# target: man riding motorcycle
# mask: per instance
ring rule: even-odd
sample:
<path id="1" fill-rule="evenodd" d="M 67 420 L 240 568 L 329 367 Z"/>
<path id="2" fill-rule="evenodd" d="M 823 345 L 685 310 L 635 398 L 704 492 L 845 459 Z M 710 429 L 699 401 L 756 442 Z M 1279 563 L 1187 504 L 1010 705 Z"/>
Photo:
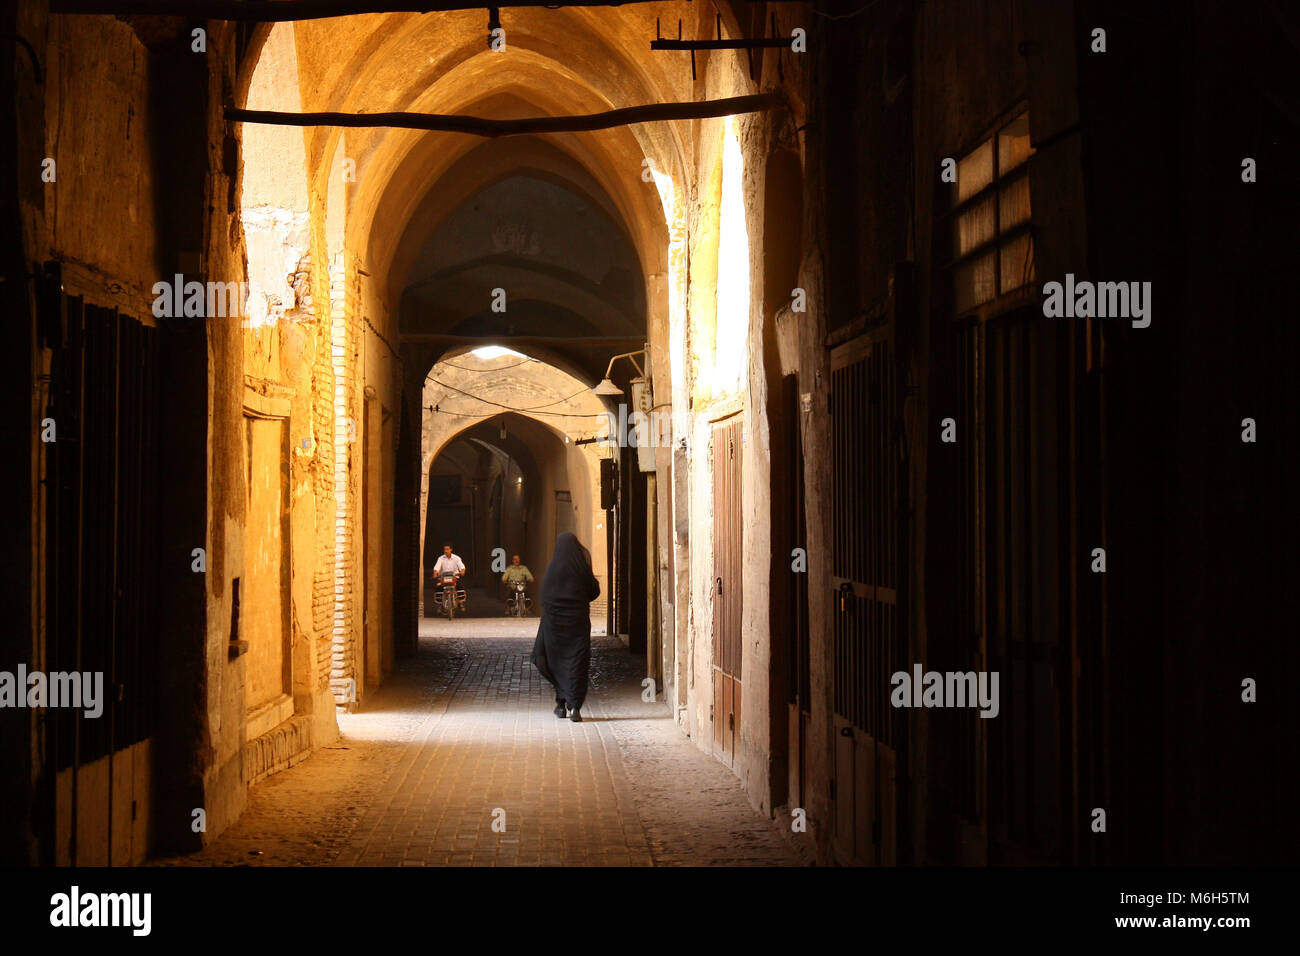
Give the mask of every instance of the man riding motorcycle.
<path id="1" fill-rule="evenodd" d="M 518 583 L 532 583 L 535 579 L 527 566 L 521 563 L 520 556 L 516 554 L 512 556 L 512 562 L 503 575 L 502 580 L 512 592 L 511 597 L 507 599 L 506 615 L 511 614 L 514 609 L 514 601 L 527 600 L 524 592 L 517 590 L 515 586 Z"/>
<path id="2" fill-rule="evenodd" d="M 451 544 L 444 544 L 443 553 L 438 559 L 433 569 L 434 580 L 441 588 L 444 572 L 453 576 L 455 600 L 464 611 L 464 598 L 465 592 L 459 589 L 460 580 L 466 574 L 466 568 L 461 558 L 454 553 Z M 442 611 L 450 616 L 451 608 L 441 607 Z M 445 599 L 439 597 L 439 604 L 443 603 Z"/>

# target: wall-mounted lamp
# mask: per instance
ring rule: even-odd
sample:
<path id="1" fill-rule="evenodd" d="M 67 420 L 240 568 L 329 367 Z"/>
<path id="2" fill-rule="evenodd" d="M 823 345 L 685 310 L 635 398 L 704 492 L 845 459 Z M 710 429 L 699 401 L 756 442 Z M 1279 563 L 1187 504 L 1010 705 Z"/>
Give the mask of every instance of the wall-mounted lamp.
<path id="1" fill-rule="evenodd" d="M 591 392 L 598 396 L 620 396 L 625 393 L 610 380 L 613 365 L 618 359 L 625 358 L 635 366 L 638 375 L 630 380 L 631 396 L 631 407 L 628 418 L 635 414 L 641 416 L 639 423 L 641 428 L 653 430 L 654 404 L 647 345 L 642 350 L 616 355 L 610 360 L 605 377 Z M 655 472 L 654 441 L 638 440 L 636 444 L 637 467 L 643 472 Z M 615 436 L 607 436 L 602 440 L 601 457 L 613 456 L 612 442 Z M 634 356 L 645 356 L 645 368 L 636 362 Z M 648 431 L 643 431 L 641 435 L 649 437 Z M 622 412 L 620 410 L 620 421 L 624 421 Z"/>
<path id="2" fill-rule="evenodd" d="M 648 380 L 648 372 L 641 367 L 635 360 L 634 356 L 642 355 L 647 356 L 646 365 L 648 370 L 648 347 L 641 350 L 616 355 L 612 357 L 607 368 L 606 375 L 600 383 L 592 389 L 592 393 L 599 396 L 612 396 L 625 394 L 611 381 L 610 376 L 614 363 L 621 358 L 625 358 L 632 362 L 638 373 L 638 379 L 644 381 Z"/>

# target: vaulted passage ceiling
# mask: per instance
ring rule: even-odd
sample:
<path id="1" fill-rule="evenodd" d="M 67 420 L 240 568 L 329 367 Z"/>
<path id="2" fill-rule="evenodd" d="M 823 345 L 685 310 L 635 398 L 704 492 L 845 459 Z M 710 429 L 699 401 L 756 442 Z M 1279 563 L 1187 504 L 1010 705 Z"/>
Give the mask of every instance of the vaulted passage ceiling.
<path id="1" fill-rule="evenodd" d="M 562 116 L 695 98 L 688 60 L 674 55 L 649 55 L 648 44 L 655 34 L 656 14 L 707 20 L 694 3 L 614 8 L 508 8 L 501 13 L 507 44 L 501 53 L 487 49 L 485 11 L 431 14 L 389 14 L 295 23 L 274 28 L 294 31 L 302 111 L 467 113 L 497 120 L 542 115 Z M 487 143 L 473 136 L 395 129 L 314 127 L 307 131 L 309 165 L 326 176 L 339 145 L 356 164 L 356 183 L 349 195 L 349 247 L 365 250 L 366 269 L 375 276 L 387 275 L 405 241 L 424 242 L 415 216 L 435 188 L 452 208 L 512 166 L 551 171 L 587 191 L 598 182 L 612 211 L 627 224 L 645 271 L 656 265 L 645 243 L 653 235 L 664 239 L 663 213 L 654 184 L 641 176 L 644 157 L 674 176 L 681 167 L 687 122 L 647 124 L 586 133 L 548 135 L 540 140 L 518 136 Z M 472 167 L 456 169 L 471 151 L 477 154 Z"/>
<path id="2" fill-rule="evenodd" d="M 644 292 L 636 253 L 620 224 L 611 218 L 605 204 L 596 204 L 573 189 L 532 175 L 513 175 L 485 188 L 465 201 L 441 223 L 417 253 L 401 298 L 401 332 L 444 333 L 467 336 L 482 335 L 593 336 L 644 334 Z"/>
<path id="3" fill-rule="evenodd" d="M 667 274 L 668 241 L 662 177 L 684 184 L 690 163 L 690 121 L 666 121 L 587 132 L 513 136 L 487 140 L 466 134 L 389 128 L 308 127 L 303 134 L 314 193 L 329 196 L 330 216 L 344 222 L 346 248 L 381 300 L 365 310 L 395 338 L 411 335 L 477 336 L 500 341 L 511 334 L 600 340 L 529 349 L 534 354 L 595 382 L 612 354 L 639 347 L 647 336 L 646 277 Z M 752 92 L 745 83 L 705 93 L 684 55 L 649 53 L 658 18 L 682 17 L 687 33 L 712 32 L 714 9 L 690 2 L 594 8 L 505 8 L 501 13 L 505 50 L 488 49 L 485 10 L 420 15 L 400 13 L 278 24 L 270 30 L 291 32 L 300 97 L 294 103 L 262 105 L 291 111 L 365 113 L 396 111 L 473 115 L 495 120 L 596 113 L 622 108 Z M 414 339 L 414 364 L 428 367 L 457 342 Z M 506 312 L 492 311 L 494 289 L 506 290 Z M 730 2 L 719 5 L 729 30 L 738 29 Z M 342 191 L 335 188 L 345 166 L 349 177 Z"/>

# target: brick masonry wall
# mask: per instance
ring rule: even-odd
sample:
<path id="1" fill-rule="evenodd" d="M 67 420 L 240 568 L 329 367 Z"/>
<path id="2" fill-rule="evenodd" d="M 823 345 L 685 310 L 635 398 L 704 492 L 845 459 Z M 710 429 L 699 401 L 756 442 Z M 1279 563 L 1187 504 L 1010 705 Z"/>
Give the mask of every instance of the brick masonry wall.
<path id="1" fill-rule="evenodd" d="M 333 429 L 332 479 L 330 495 L 334 508 L 329 537 L 331 595 L 330 624 L 330 683 L 337 704 L 344 706 L 355 702 L 361 652 L 356 611 L 357 567 L 357 476 L 359 472 L 360 426 L 357 396 L 358 368 L 361 338 L 359 321 L 346 307 L 346 269 L 343 254 L 338 254 L 331 260 L 329 274 L 330 357 L 333 387 L 329 390 Z"/>
<path id="2" fill-rule="evenodd" d="M 312 426 L 315 455 L 312 465 L 312 482 L 316 505 L 316 567 L 313 577 L 312 616 L 316 645 L 315 662 L 318 688 L 323 689 L 332 684 L 334 666 L 331 641 L 334 598 L 334 547 L 332 531 L 335 518 L 333 461 L 334 457 L 333 406 L 334 373 L 331 354 L 328 317 L 318 310 L 318 338 L 312 374 Z M 328 301 L 324 296 L 317 301 Z"/>

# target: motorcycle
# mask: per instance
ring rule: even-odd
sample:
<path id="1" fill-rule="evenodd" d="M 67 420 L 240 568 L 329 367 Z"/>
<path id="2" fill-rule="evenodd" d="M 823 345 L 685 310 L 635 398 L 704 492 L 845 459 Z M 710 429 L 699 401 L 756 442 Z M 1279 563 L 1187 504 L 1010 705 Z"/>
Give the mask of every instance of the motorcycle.
<path id="1" fill-rule="evenodd" d="M 453 619 L 456 611 L 464 612 L 466 608 L 466 590 L 458 588 L 458 581 L 456 575 L 453 571 L 443 571 L 439 578 L 439 590 L 433 595 L 439 612 L 445 614 L 449 620 Z"/>
<path id="2" fill-rule="evenodd" d="M 531 607 L 532 601 L 528 596 L 525 581 L 516 581 L 509 585 L 511 593 L 507 600 L 507 614 L 518 617 L 525 617 Z"/>

